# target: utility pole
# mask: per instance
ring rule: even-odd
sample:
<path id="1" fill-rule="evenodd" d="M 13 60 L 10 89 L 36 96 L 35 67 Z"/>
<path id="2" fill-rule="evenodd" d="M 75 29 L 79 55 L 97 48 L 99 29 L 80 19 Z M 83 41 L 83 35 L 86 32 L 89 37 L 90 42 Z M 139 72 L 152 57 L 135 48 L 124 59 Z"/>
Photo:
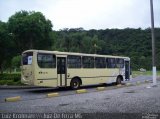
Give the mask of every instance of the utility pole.
<path id="1" fill-rule="evenodd" d="M 153 75 L 152 73 L 153 77 L 153 86 L 156 86 L 157 85 L 156 78 L 157 78 L 156 75 L 156 60 L 155 47 L 155 41 L 154 28 L 154 18 L 153 5 L 153 0 L 150 0 L 150 4 L 151 18 L 151 25 L 152 39 L 152 71 Z"/>

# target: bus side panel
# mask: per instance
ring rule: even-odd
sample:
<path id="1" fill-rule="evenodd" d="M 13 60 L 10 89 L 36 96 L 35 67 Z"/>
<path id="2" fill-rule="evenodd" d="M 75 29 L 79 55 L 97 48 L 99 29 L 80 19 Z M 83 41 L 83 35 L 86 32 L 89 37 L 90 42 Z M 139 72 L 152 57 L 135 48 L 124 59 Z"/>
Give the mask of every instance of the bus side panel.
<path id="1" fill-rule="evenodd" d="M 80 77 L 81 81 L 82 79 L 82 85 L 97 84 L 99 82 L 100 82 L 98 78 L 96 78 L 97 74 L 96 76 L 95 69 L 83 69 L 79 68 L 81 69 L 68 69 L 67 71 L 70 77 L 68 77 L 67 82 L 68 82 L 67 85 L 71 85 L 70 84 L 69 80 L 70 81 L 69 79 L 71 79 L 77 76 Z"/>
<path id="2" fill-rule="evenodd" d="M 35 79 L 36 79 L 34 83 L 35 85 L 40 86 L 56 87 L 57 87 L 57 82 L 58 84 L 57 79 L 57 69 L 48 69 L 36 67 L 37 68 L 35 74 Z"/>
<path id="3" fill-rule="evenodd" d="M 119 69 L 117 68 L 108 68 L 104 70 L 106 71 L 104 72 L 107 72 L 107 77 L 104 81 L 103 79 L 104 82 L 102 83 L 112 83 L 116 82 L 117 77 L 119 74 Z"/>
<path id="4" fill-rule="evenodd" d="M 119 69 L 109 69 L 105 68 L 104 70 L 104 68 L 100 69 L 101 68 L 97 69 L 99 68 L 95 69 L 97 68 L 92 69 L 86 68 L 87 69 L 83 68 L 85 69 L 70 69 L 66 70 L 68 71 L 69 78 L 68 76 L 67 83 L 68 87 L 70 84 L 71 79 L 76 76 L 80 77 L 82 81 L 82 85 L 90 85 L 94 84 L 109 83 L 116 82 L 116 79 L 119 74 Z"/>
<path id="5" fill-rule="evenodd" d="M 110 69 L 107 68 L 103 69 L 95 69 L 97 73 L 98 76 L 101 76 L 99 77 L 100 83 L 111 83 L 116 82 L 116 79 L 119 74 L 119 69 L 115 68 L 111 69 L 113 68 Z"/>
<path id="6" fill-rule="evenodd" d="M 37 59 L 37 53 L 35 56 L 35 70 L 34 68 L 35 72 L 35 76 L 34 85 L 39 86 L 44 86 L 53 87 L 57 87 L 58 82 L 57 81 L 57 68 L 41 68 L 38 66 Z"/>

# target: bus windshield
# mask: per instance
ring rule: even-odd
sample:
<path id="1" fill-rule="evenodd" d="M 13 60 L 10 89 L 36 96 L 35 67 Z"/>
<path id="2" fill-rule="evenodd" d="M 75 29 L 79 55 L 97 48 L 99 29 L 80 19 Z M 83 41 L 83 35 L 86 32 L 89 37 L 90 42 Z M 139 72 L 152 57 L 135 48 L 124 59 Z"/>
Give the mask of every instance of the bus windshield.
<path id="1" fill-rule="evenodd" d="M 22 65 L 31 65 L 32 63 L 33 52 L 25 52 L 27 53 L 23 53 L 22 56 Z"/>

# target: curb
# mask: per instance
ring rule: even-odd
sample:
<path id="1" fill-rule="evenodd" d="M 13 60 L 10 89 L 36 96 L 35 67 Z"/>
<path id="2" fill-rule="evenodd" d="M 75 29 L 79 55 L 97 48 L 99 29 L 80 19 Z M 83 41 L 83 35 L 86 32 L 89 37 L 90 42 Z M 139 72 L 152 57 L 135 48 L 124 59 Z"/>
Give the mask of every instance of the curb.
<path id="1" fill-rule="evenodd" d="M 130 86 L 134 84 L 131 83 L 126 83 L 125 86 Z"/>
<path id="2" fill-rule="evenodd" d="M 105 87 L 98 87 L 96 88 L 98 91 L 102 91 L 106 89 Z"/>
<path id="3" fill-rule="evenodd" d="M 149 83 L 150 81 L 149 80 L 145 80 L 145 83 Z"/>
<path id="4" fill-rule="evenodd" d="M 141 83 L 142 82 L 138 81 L 137 80 L 136 85 L 140 85 Z"/>
<path id="5" fill-rule="evenodd" d="M 48 99 L 49 98 L 54 97 L 58 97 L 59 95 L 59 93 L 51 93 L 47 94 Z"/>
<path id="6" fill-rule="evenodd" d="M 123 84 L 120 84 L 116 85 L 116 87 L 121 87 L 122 85 Z"/>
<path id="7" fill-rule="evenodd" d="M 5 102 L 14 102 L 22 100 L 21 99 L 21 97 L 19 96 L 15 96 L 17 97 L 13 97 L 5 98 Z"/>
<path id="8" fill-rule="evenodd" d="M 79 89 L 81 90 L 76 90 L 76 93 L 79 94 L 83 93 L 87 93 L 87 90 L 85 89 Z"/>

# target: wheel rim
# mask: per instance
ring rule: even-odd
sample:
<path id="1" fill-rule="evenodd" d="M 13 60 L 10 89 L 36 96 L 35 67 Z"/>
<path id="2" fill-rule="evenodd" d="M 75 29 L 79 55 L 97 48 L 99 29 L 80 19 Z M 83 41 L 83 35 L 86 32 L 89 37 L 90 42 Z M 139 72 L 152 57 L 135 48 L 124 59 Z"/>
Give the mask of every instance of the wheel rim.
<path id="1" fill-rule="evenodd" d="M 78 88 L 78 82 L 74 82 L 73 85 L 74 88 Z"/>
<path id="2" fill-rule="evenodd" d="M 121 84 L 121 78 L 118 78 L 117 80 L 117 84 Z"/>

